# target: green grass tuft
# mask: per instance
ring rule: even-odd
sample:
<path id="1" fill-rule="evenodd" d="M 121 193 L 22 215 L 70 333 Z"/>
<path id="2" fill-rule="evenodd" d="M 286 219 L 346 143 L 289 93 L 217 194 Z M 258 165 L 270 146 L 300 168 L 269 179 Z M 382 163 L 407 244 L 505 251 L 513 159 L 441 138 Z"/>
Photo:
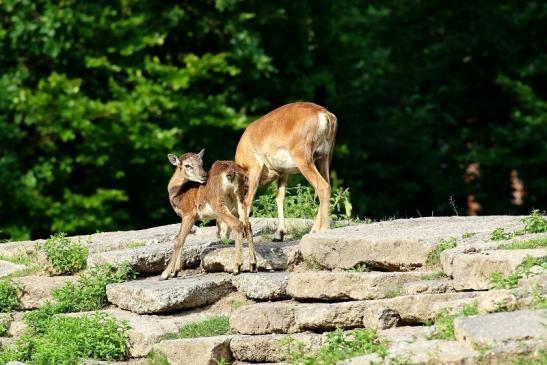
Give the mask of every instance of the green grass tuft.
<path id="1" fill-rule="evenodd" d="M 536 267 L 541 268 L 543 273 L 547 270 L 547 257 L 539 258 L 535 258 L 531 256 L 527 256 L 521 264 L 511 273 L 505 277 L 501 272 L 495 272 L 490 275 L 489 281 L 495 289 L 511 289 L 517 287 L 520 279 L 533 276 L 540 274 L 539 270 L 534 272 L 532 268 Z"/>
<path id="2" fill-rule="evenodd" d="M 455 318 L 462 317 L 466 317 L 475 315 L 479 314 L 477 305 L 475 303 L 473 304 L 465 305 L 459 312 L 451 314 L 449 311 L 443 311 L 437 315 L 434 322 L 435 326 L 435 332 L 430 336 L 430 340 L 431 339 L 455 340 L 454 327 L 454 322 Z"/>
<path id="3" fill-rule="evenodd" d="M 230 329 L 229 320 L 229 316 L 222 315 L 209 318 L 200 322 L 193 323 L 183 326 L 175 333 L 164 334 L 161 338 L 162 340 L 169 339 L 191 338 L 202 337 L 209 337 L 227 334 Z"/>
<path id="4" fill-rule="evenodd" d="M 18 295 L 20 291 L 20 286 L 16 283 L 8 279 L 2 279 L 0 282 L 0 313 L 6 313 L 10 312 L 15 309 L 18 308 L 19 304 Z"/>
<path id="5" fill-rule="evenodd" d="M 547 247 L 547 237 L 542 238 L 532 239 L 531 239 L 523 241 L 518 241 L 501 245 L 498 249 L 530 249 Z"/>
<path id="6" fill-rule="evenodd" d="M 86 267 L 88 252 L 88 248 L 81 244 L 73 241 L 66 237 L 66 233 L 60 233 L 51 236 L 44 244 L 43 249 L 51 266 L 50 270 L 53 275 L 73 274 L 80 271 Z"/>
<path id="7" fill-rule="evenodd" d="M 547 217 L 540 211 L 536 209 L 532 211 L 530 215 L 522 220 L 525 225 L 525 231 L 528 233 L 538 233 L 547 232 Z"/>
<path id="8" fill-rule="evenodd" d="M 326 343 L 315 353 L 310 353 L 306 351 L 304 343 L 288 336 L 283 342 L 287 349 L 288 353 L 286 362 L 293 365 L 308 364 L 306 365 L 335 364 L 341 360 L 368 354 L 377 353 L 384 357 L 387 353 L 387 346 L 386 342 L 379 339 L 376 331 L 371 329 L 363 329 L 348 331 L 338 330 L 326 334 Z"/>
<path id="9" fill-rule="evenodd" d="M 358 272 L 356 273 L 368 272 L 370 271 L 368 267 L 364 263 L 360 263 L 351 268 L 346 270 L 348 272 Z"/>
<path id="10" fill-rule="evenodd" d="M 146 359 L 146 365 L 170 365 L 170 361 L 169 363 L 167 356 L 165 354 L 154 351 L 150 351 Z"/>
<path id="11" fill-rule="evenodd" d="M 457 243 L 457 238 L 453 237 L 446 240 L 442 239 L 438 245 L 428 254 L 426 261 L 426 265 L 429 267 L 438 267 L 440 264 L 440 256 L 443 251 L 449 249 L 456 247 Z"/>

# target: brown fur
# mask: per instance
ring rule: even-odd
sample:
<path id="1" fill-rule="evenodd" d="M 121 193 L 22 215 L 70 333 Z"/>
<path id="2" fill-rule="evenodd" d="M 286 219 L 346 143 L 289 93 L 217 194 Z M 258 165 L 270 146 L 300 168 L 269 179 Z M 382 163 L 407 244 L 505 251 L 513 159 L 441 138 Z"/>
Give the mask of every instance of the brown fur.
<path id="1" fill-rule="evenodd" d="M 330 186 L 329 169 L 333 151 L 337 127 L 337 120 L 335 116 L 322 106 L 306 102 L 299 102 L 285 105 L 274 110 L 250 124 L 243 134 L 238 144 L 234 160 L 248 171 L 249 189 L 246 199 L 246 206 L 250 209 L 257 188 L 276 180 L 278 181 L 278 191 L 276 199 L 278 207 L 279 225 L 275 235 L 278 240 L 282 240 L 285 233 L 285 227 L 283 213 L 283 204 L 288 176 L 294 173 L 301 172 L 314 188 L 319 196 L 320 206 L 312 231 L 323 231 L 329 227 L 329 214 Z M 278 163 L 271 158 L 277 153 L 288 153 L 296 166 L 292 168 L 286 168 L 282 163 Z M 322 114 L 326 119 L 326 129 L 321 129 Z M 320 169 L 314 165 L 316 160 Z"/>
<path id="2" fill-rule="evenodd" d="M 236 234 L 236 253 L 233 264 L 233 273 L 238 274 L 242 264 L 242 239 L 245 235 L 249 243 L 249 249 L 250 267 L 252 271 L 256 270 L 256 260 L 251 227 L 246 214 L 245 198 L 246 174 L 244 169 L 232 161 L 215 161 L 208 173 L 208 178 L 205 184 L 189 181 L 179 184 L 185 180 L 184 171 L 178 168 L 168 184 L 169 200 L 176 213 L 182 218 L 181 229 L 176 239 L 175 249 L 167 267 L 162 274 L 163 279 L 174 276 L 182 269 L 180 260 L 185 240 L 192 226 L 197 219 L 216 219 L 228 225 Z M 189 153 L 180 157 L 180 161 L 187 161 Z"/>

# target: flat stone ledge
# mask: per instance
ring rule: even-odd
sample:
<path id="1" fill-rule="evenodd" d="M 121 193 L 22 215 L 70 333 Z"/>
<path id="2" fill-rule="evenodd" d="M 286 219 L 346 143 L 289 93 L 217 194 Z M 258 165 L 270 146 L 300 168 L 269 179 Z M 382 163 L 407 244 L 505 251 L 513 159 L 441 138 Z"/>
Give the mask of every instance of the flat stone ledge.
<path id="1" fill-rule="evenodd" d="M 168 360 L 171 364 L 184 365 L 217 365 L 220 360 L 232 361 L 232 355 L 230 349 L 230 342 L 233 336 L 217 336 L 213 337 L 207 337 L 187 339 L 165 340 L 158 343 L 153 346 L 153 350 L 166 355 Z"/>
<path id="2" fill-rule="evenodd" d="M 287 335 L 279 335 L 271 334 L 269 335 L 237 335 L 232 338 L 230 346 L 234 358 L 238 360 L 253 362 L 279 362 L 285 360 L 290 346 L 286 342 L 289 336 Z M 304 344 L 303 350 L 307 352 L 313 352 L 319 350 L 324 341 L 324 335 L 312 333 L 299 333 L 290 335 L 291 339 L 298 341 Z"/>
<path id="3" fill-rule="evenodd" d="M 422 280 L 407 282 L 403 285 L 403 293 L 406 295 L 429 294 L 435 294 L 446 293 L 455 291 L 453 287 L 452 280 L 447 278 L 440 278 L 442 279 L 428 280 Z"/>
<path id="4" fill-rule="evenodd" d="M 0 260 L 0 277 L 5 277 L 11 274 L 24 269 L 27 267 L 24 265 L 19 264 L 15 264 L 11 262 Z"/>
<path id="5" fill-rule="evenodd" d="M 319 233 L 309 234 L 303 237 L 300 247 L 304 260 L 313 260 L 327 268 L 349 269 L 360 263 L 364 263 L 369 267 L 391 270 L 407 270 L 425 265 L 428 253 L 443 239 L 455 238 L 461 240 L 465 234 L 471 234 L 474 240 L 487 239 L 494 229 L 501 226 L 510 231 L 522 227 L 521 217 L 505 216 L 482 216 L 480 217 L 433 217 L 410 219 L 403 219 L 341 228 Z"/>
<path id="6" fill-rule="evenodd" d="M 299 253 L 297 241 L 290 241 L 286 242 L 273 242 L 255 243 L 255 247 L 258 270 L 262 271 L 281 270 L 286 270 L 298 263 L 299 257 Z M 233 259 L 235 255 L 235 246 L 230 246 L 216 249 L 203 255 L 201 265 L 204 270 L 208 272 L 232 272 Z M 249 271 L 249 259 L 247 245 L 243 247 L 243 253 L 242 257 L 243 261 L 242 271 Z"/>
<path id="7" fill-rule="evenodd" d="M 198 275 L 193 277 L 177 278 L 161 281 L 154 277 L 144 280 L 140 280 L 108 285 L 106 289 L 108 300 L 119 307 L 139 314 L 150 313 L 162 313 L 182 309 L 187 309 L 199 307 L 215 302 L 234 290 L 230 274 L 209 274 L 207 275 Z"/>
<path id="8" fill-rule="evenodd" d="M 272 273 L 245 273 L 235 276 L 232 281 L 234 285 L 237 289 L 245 294 L 247 298 L 264 301 L 265 300 L 277 300 L 286 299 L 289 297 L 286 290 L 289 276 L 289 273 L 285 272 L 274 272 Z"/>
<path id="9" fill-rule="evenodd" d="M 68 282 L 76 282 L 79 278 L 76 276 L 57 276 L 53 277 L 41 276 L 26 276 L 15 279 L 21 284 L 21 293 L 19 297 L 20 307 L 21 309 L 28 310 L 40 308 L 47 300 L 51 299 L 52 293 L 55 289 L 63 286 Z"/>

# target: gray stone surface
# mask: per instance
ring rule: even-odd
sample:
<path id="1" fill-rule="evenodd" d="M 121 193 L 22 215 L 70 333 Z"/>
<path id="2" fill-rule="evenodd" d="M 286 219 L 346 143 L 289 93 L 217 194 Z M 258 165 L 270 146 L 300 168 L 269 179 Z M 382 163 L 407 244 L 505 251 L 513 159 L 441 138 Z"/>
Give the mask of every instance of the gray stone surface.
<path id="1" fill-rule="evenodd" d="M 418 340 L 425 340 L 434 333 L 434 326 L 402 326 L 400 327 L 395 327 L 379 331 L 378 332 L 378 336 L 382 339 L 388 340 L 391 344 L 399 342 L 407 342 L 405 343 L 415 342 Z"/>
<path id="2" fill-rule="evenodd" d="M 165 269 L 174 249 L 173 243 L 159 243 L 157 244 L 134 248 L 96 253 L 89 256 L 88 263 L 89 267 L 104 263 L 119 264 L 126 262 L 136 271 L 142 274 L 159 274 Z M 217 238 L 212 238 L 208 240 L 188 236 L 182 252 L 182 262 L 184 268 L 194 268 L 200 265 L 200 256 L 218 246 Z"/>
<path id="3" fill-rule="evenodd" d="M 454 290 L 451 279 L 445 278 L 430 280 L 421 280 L 409 282 L 403 284 L 403 293 L 407 295 L 428 294 L 438 294 L 442 293 L 453 292 Z"/>
<path id="4" fill-rule="evenodd" d="M 461 240 L 464 234 L 472 233 L 473 240 L 487 239 L 493 230 L 497 227 L 504 227 L 508 230 L 512 230 L 522 227 L 521 217 L 501 216 L 486 216 L 482 217 L 433 217 L 410 219 L 404 219 L 354 226 L 331 230 L 320 233 L 309 234 L 303 237 L 300 247 L 304 260 L 313 260 L 328 268 L 338 268 L 347 269 L 364 262 L 368 267 L 376 267 L 391 270 L 404 270 L 425 265 L 428 253 L 443 239 L 449 239 L 453 237 Z"/>
<path id="5" fill-rule="evenodd" d="M 291 241 L 287 242 L 269 242 L 255 243 L 255 247 L 258 270 L 262 271 L 269 270 L 286 270 L 296 264 L 299 256 L 298 245 L 296 241 Z M 208 272 L 231 272 L 233 258 L 235 254 L 235 246 L 229 246 L 216 249 L 202 256 L 202 268 Z M 249 271 L 249 262 L 247 244 L 243 249 L 243 262 L 242 271 Z"/>
<path id="6" fill-rule="evenodd" d="M 540 257 L 547 256 L 547 249 L 541 248 L 536 249 L 506 250 L 485 250 L 478 253 L 465 253 L 457 255 L 453 258 L 450 271 L 453 277 L 453 285 L 456 290 L 483 290 L 491 288 L 493 285 L 490 280 L 491 273 L 500 272 L 506 277 L 517 268 L 524 260 L 527 256 Z"/>
<path id="7" fill-rule="evenodd" d="M 9 275 L 20 270 L 22 270 L 26 268 L 26 266 L 24 265 L 19 264 L 15 264 L 11 262 L 0 260 L 0 277 L 4 277 Z"/>
<path id="8" fill-rule="evenodd" d="M 213 337 L 206 337 L 185 339 L 169 340 L 161 341 L 153 346 L 153 350 L 166 355 L 170 364 L 185 365 L 217 365 L 221 359 L 228 361 L 232 360 L 230 349 L 231 336 L 217 336 Z"/>
<path id="9" fill-rule="evenodd" d="M 287 342 L 287 335 L 270 334 L 266 335 L 251 336 L 249 335 L 237 335 L 232 338 L 230 346 L 234 359 L 252 362 L 277 362 L 285 360 L 289 349 Z M 301 333 L 290 335 L 291 339 L 304 343 L 303 351 L 312 352 L 319 350 L 323 342 L 323 335 L 314 333 Z"/>
<path id="10" fill-rule="evenodd" d="M 496 352 L 513 353 L 526 352 L 530 352 L 547 343 L 547 310 L 526 310 L 522 311 L 494 313 L 472 317 L 458 318 L 454 321 L 455 334 L 458 341 L 465 343 L 471 346 L 475 345 L 485 347 Z"/>
<path id="11" fill-rule="evenodd" d="M 76 276 L 57 276 L 53 277 L 39 276 L 26 276 L 15 279 L 21 284 L 21 290 L 19 298 L 21 309 L 27 310 L 36 309 L 42 306 L 47 300 L 51 299 L 51 297 L 53 290 L 62 286 L 68 282 L 76 282 L 79 278 Z"/>
<path id="12" fill-rule="evenodd" d="M 384 299 L 334 303 L 306 303 L 284 302 L 260 303 L 240 308 L 230 317 L 230 325 L 235 332 L 243 334 L 294 333 L 308 331 L 321 331 L 332 330 L 338 327 L 349 328 L 358 328 L 363 327 L 381 329 L 390 328 L 402 323 L 422 323 L 428 320 L 432 320 L 440 311 L 451 309 L 457 310 L 480 299 L 480 293 L 448 293 L 426 295 L 406 296 Z"/>
<path id="13" fill-rule="evenodd" d="M 405 342 L 399 342 L 390 346 L 387 358 L 389 364 L 391 359 L 404 359 L 411 364 L 419 364 L 430 363 L 442 365 L 469 364 L 473 364 L 479 359 L 480 353 L 465 345 L 456 341 L 436 340 L 420 340 L 411 343 Z"/>
<path id="14" fill-rule="evenodd" d="M 305 300 L 310 299 L 334 301 L 350 300 L 379 299 L 402 294 L 403 284 L 410 281 L 414 281 L 419 279 L 429 273 L 419 272 L 336 272 L 323 271 L 317 272 L 290 273 L 287 291 L 292 298 Z"/>
<path id="15" fill-rule="evenodd" d="M 285 272 L 273 272 L 271 273 L 245 273 L 235 276 L 232 281 L 234 285 L 237 289 L 245 294 L 248 298 L 256 300 L 279 300 L 289 298 L 286 291 L 289 273 Z"/>
<path id="16" fill-rule="evenodd" d="M 227 274 L 209 274 L 183 278 L 178 278 L 162 281 L 155 277 L 144 280 L 139 280 L 107 285 L 107 296 L 109 301 L 121 308 L 137 313 L 160 313 L 183 309 L 195 308 L 212 303 L 234 290 L 231 280 L 231 276 Z"/>

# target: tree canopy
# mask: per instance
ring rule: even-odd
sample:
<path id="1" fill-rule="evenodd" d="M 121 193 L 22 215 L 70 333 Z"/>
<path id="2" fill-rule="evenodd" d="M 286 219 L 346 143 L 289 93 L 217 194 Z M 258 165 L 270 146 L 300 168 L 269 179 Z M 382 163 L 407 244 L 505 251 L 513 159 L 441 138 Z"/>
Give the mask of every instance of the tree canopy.
<path id="1" fill-rule="evenodd" d="M 180 1 L 100 1 L 2 0 L 0 10 L 0 239 L 38 238 L 56 231 L 79 233 L 144 227 L 176 221 L 167 201 L 166 185 L 172 171 L 166 153 L 206 150 L 206 165 L 217 159 L 232 159 L 239 136 L 250 121 L 285 103 L 304 99 L 321 104 L 338 116 L 339 130 L 332 169 L 333 184 L 350 187 L 356 213 L 373 218 L 453 214 L 450 198 L 462 215 L 471 196 L 480 206 L 479 214 L 528 213 L 532 207 L 545 209 L 547 200 L 547 31 L 547 4 L 539 1 L 486 1 L 462 3 L 437 1 L 282 0 L 274 2 L 228 0 Z M 514 201 L 515 178 L 522 183 L 522 201 Z"/>

